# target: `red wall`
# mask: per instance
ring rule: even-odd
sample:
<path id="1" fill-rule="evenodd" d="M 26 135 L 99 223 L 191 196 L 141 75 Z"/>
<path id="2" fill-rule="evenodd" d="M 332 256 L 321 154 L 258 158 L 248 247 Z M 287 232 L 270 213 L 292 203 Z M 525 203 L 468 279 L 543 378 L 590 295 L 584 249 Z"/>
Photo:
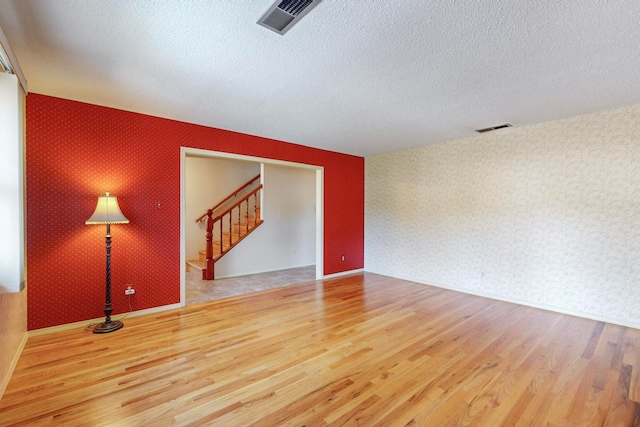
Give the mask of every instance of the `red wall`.
<path id="1" fill-rule="evenodd" d="M 98 196 L 108 191 L 117 197 L 129 224 L 112 226 L 112 281 L 114 314 L 129 311 L 124 291 L 128 283 L 134 285 L 133 309 L 138 310 L 178 303 L 180 298 L 180 242 L 179 219 L 180 197 L 180 147 L 184 146 L 324 166 L 325 174 L 324 273 L 328 274 L 362 268 L 364 264 L 364 162 L 363 158 L 227 131 L 31 93 L 27 98 L 27 144 L 26 148 L 28 324 L 30 330 L 101 317 L 104 304 L 105 269 L 105 226 L 83 224 L 93 212 Z"/>

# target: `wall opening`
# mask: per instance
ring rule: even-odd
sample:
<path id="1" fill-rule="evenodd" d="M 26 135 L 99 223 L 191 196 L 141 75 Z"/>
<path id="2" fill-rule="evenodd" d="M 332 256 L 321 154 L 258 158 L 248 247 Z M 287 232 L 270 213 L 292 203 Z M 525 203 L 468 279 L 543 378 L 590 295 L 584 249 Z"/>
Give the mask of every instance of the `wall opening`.
<path id="1" fill-rule="evenodd" d="M 220 169 L 219 173 L 233 170 L 229 176 L 231 183 L 217 185 L 220 191 L 224 191 L 224 185 L 233 187 L 244 175 L 252 173 L 254 168 L 261 171 L 263 180 L 267 180 L 264 194 L 266 206 L 264 232 L 260 233 L 261 229 L 256 230 L 256 246 L 252 248 L 250 239 L 245 246 L 241 244 L 234 251 L 249 254 L 266 241 L 281 235 L 275 228 L 279 222 L 281 228 L 286 221 L 280 217 L 281 213 L 276 203 L 284 203 L 283 212 L 287 209 L 287 201 L 281 188 L 291 174 L 297 174 L 305 179 L 305 191 L 311 190 L 312 194 L 307 196 L 306 208 L 304 234 L 309 241 L 309 232 L 315 233 L 315 250 L 306 242 L 298 241 L 295 248 L 290 249 L 291 253 L 282 252 L 282 257 L 290 257 L 282 262 L 302 262 L 311 260 L 315 262 L 315 278 L 320 279 L 324 277 L 323 254 L 323 185 L 324 173 L 322 167 L 270 159 L 183 147 L 181 147 L 181 207 L 180 222 L 181 294 L 180 303 L 183 307 L 186 303 L 186 261 L 195 251 L 193 239 L 197 237 L 199 231 L 194 218 L 190 218 L 188 211 L 193 215 L 193 204 L 197 203 L 189 196 L 187 184 L 191 187 L 189 191 L 193 192 L 194 174 L 212 165 Z M 244 266 L 234 261 L 240 257 L 234 255 L 232 251 L 216 264 L 216 278 L 221 278 L 258 273 L 262 271 L 247 271 L 242 273 Z M 279 261 L 272 256 L 261 260 L 256 267 L 269 271 L 270 266 L 276 265 Z M 287 244 L 287 240 L 277 242 L 284 249 Z M 315 212 L 308 205 L 314 202 Z M 265 227 L 270 219 L 272 228 Z M 308 215 L 316 216 L 308 219 Z M 204 189 L 197 190 L 206 193 Z M 269 183 L 270 176 L 273 182 Z"/>

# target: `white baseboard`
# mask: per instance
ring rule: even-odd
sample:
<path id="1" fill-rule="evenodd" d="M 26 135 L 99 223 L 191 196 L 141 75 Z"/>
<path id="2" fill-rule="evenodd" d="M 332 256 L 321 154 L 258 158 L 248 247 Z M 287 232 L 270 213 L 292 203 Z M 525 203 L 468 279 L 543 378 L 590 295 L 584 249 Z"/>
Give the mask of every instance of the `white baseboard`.
<path id="1" fill-rule="evenodd" d="M 640 323 L 630 322 L 623 319 L 619 319 L 602 316 L 594 314 L 571 310 L 566 309 L 559 307 L 531 302 L 514 298 L 505 297 L 491 294 L 453 287 L 446 286 L 439 284 L 434 284 L 433 286 L 447 289 L 478 296 L 502 301 L 541 309 L 545 310 L 574 316 L 619 325 L 636 329 L 640 329 Z"/>
<path id="2" fill-rule="evenodd" d="M 329 279 L 353 274 L 358 273 L 364 272 L 364 268 L 360 268 L 360 269 L 351 270 L 342 272 L 335 273 L 327 275 L 324 275 L 323 279 Z"/>
<path id="3" fill-rule="evenodd" d="M 219 276 L 221 277 L 216 276 L 215 280 L 247 276 L 248 275 L 260 274 L 264 273 L 268 273 L 287 270 L 291 269 L 309 267 L 315 266 L 315 264 L 307 264 L 303 265 L 293 266 L 288 267 L 276 268 L 272 270 L 259 270 L 234 274 L 226 276 Z"/>
<path id="4" fill-rule="evenodd" d="M 632 328 L 636 329 L 640 329 L 640 323 L 630 322 L 626 320 L 597 315 L 595 314 L 581 312 L 544 304 L 540 304 L 523 300 L 496 295 L 462 288 L 435 283 L 424 283 L 410 278 L 396 277 L 401 280 L 405 280 L 421 284 L 454 291 L 477 296 L 516 304 L 545 310 L 558 313 L 604 322 Z M 383 273 L 371 272 L 375 274 L 387 275 Z"/>
<path id="5" fill-rule="evenodd" d="M 82 328 L 103 322 L 105 317 L 99 317 L 101 318 L 90 319 L 82 321 L 60 325 L 44 328 L 29 331 L 29 336 L 38 336 L 61 331 L 77 328 Z M 133 317 L 165 311 L 183 307 L 180 303 L 173 304 L 145 309 L 116 315 L 112 316 L 113 320 L 121 320 L 126 317 Z"/>
<path id="6" fill-rule="evenodd" d="M 30 334 L 25 333 L 21 342 L 15 354 L 7 372 L 5 376 L 0 384 L 0 400 L 1 400 L 11 378 L 19 359 Z"/>

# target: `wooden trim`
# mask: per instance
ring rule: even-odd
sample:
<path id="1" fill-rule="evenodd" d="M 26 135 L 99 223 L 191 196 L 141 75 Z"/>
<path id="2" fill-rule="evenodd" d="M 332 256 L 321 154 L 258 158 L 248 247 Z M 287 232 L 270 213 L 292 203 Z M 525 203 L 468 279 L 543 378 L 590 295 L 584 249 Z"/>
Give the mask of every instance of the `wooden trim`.
<path id="1" fill-rule="evenodd" d="M 0 384 L 0 400 L 1 400 L 9 382 L 18 362 L 29 337 L 28 331 L 27 333 L 25 333 L 21 342 L 8 369 L 5 376 Z"/>

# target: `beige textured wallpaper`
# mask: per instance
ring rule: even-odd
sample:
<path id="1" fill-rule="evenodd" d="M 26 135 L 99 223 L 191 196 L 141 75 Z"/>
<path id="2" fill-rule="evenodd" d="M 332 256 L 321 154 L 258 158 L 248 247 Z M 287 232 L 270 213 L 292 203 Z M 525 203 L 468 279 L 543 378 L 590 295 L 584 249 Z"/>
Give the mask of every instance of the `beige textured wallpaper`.
<path id="1" fill-rule="evenodd" d="M 525 127 L 508 129 L 459 140 L 370 157 L 365 161 L 365 269 L 372 272 L 595 318 L 640 327 L 640 105 Z"/>

